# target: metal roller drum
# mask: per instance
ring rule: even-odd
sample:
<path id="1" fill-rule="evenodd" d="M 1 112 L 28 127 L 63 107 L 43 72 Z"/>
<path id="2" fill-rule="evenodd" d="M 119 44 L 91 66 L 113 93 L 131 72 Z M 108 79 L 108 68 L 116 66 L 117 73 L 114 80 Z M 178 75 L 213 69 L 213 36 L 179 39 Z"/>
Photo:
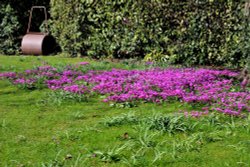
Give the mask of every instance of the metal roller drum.
<path id="1" fill-rule="evenodd" d="M 26 35 L 22 38 L 21 49 L 23 54 L 30 55 L 47 55 L 51 53 L 55 50 L 56 43 L 54 38 L 53 37 L 49 35 L 47 21 L 47 15 L 46 8 L 43 6 L 33 6 L 31 9 L 30 14 L 28 27 Z M 45 33 L 39 32 L 30 32 L 30 27 L 31 23 L 32 15 L 33 10 L 36 9 L 36 8 L 45 10 L 44 11 L 45 19 L 45 26 L 46 24 L 45 31 L 46 31 Z"/>

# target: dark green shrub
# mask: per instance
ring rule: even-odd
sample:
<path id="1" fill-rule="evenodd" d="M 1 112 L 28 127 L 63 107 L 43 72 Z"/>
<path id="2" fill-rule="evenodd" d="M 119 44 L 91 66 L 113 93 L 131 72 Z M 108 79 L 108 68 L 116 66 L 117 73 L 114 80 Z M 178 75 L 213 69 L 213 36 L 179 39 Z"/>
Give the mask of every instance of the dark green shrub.
<path id="1" fill-rule="evenodd" d="M 82 5 L 80 0 L 64 1 L 66 0 L 52 0 L 51 3 L 52 8 L 51 9 L 51 15 L 53 16 L 53 20 L 51 23 L 52 33 L 56 38 L 58 40 L 59 44 L 64 52 L 66 52 L 72 55 L 75 55 L 82 52 L 81 51 L 83 46 L 83 42 L 84 38 L 82 36 L 83 33 L 81 29 L 81 21 L 84 16 L 82 13 L 83 11 Z"/>
<path id="2" fill-rule="evenodd" d="M 19 28 L 19 24 L 17 19 L 17 15 L 13 8 L 9 5 L 0 4 L 0 18 L 2 18 L 0 21 L 0 31 L 1 29 L 0 36 L 0 44 L 1 42 L 0 49 L 0 54 L 13 54 L 17 53 L 18 49 L 17 42 L 17 32 Z"/>
<path id="3" fill-rule="evenodd" d="M 64 52 L 74 55 L 86 55 L 98 58 L 102 56 L 109 56 L 119 58 L 144 57 L 145 55 L 155 57 L 160 60 L 169 61 L 176 63 L 185 63 L 189 65 L 199 64 L 212 65 L 243 65 L 246 58 L 242 49 L 245 45 L 243 38 L 244 34 L 244 16 L 242 15 L 243 3 L 235 2 L 230 0 L 222 1 L 213 1 L 209 0 L 201 1 L 186 1 L 175 0 L 171 1 L 155 0 L 144 1 L 120 0 L 109 1 L 105 0 L 96 1 L 92 0 L 73 0 L 69 1 L 63 0 L 51 0 L 52 30 Z M 160 54 L 164 58 L 159 58 Z"/>

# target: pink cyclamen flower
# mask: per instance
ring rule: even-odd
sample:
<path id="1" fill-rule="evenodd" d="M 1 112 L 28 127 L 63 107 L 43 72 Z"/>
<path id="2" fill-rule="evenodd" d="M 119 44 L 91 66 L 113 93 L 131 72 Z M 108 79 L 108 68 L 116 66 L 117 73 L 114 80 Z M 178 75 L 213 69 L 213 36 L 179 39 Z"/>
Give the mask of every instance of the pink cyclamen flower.
<path id="1" fill-rule="evenodd" d="M 89 62 L 80 62 L 77 64 L 82 65 L 89 65 Z"/>

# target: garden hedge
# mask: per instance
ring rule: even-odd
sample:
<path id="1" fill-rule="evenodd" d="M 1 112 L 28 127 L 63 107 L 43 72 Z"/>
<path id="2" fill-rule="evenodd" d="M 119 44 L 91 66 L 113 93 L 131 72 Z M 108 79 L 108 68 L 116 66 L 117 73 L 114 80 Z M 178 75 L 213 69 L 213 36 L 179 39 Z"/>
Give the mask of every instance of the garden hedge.
<path id="1" fill-rule="evenodd" d="M 246 59 L 243 48 L 245 39 L 244 35 L 245 29 L 245 19 L 242 11 L 244 7 L 244 3 L 236 2 L 232 0 L 205 0 L 201 1 L 191 0 L 150 0 L 146 1 L 142 0 L 135 1 L 131 0 L 115 0 L 111 1 L 105 0 L 51 0 L 52 30 L 53 34 L 57 39 L 63 50 L 71 55 L 86 55 L 94 57 L 109 56 L 118 58 L 145 57 L 148 59 L 154 59 L 167 60 L 176 63 L 199 64 L 218 65 L 227 64 L 242 65 Z"/>

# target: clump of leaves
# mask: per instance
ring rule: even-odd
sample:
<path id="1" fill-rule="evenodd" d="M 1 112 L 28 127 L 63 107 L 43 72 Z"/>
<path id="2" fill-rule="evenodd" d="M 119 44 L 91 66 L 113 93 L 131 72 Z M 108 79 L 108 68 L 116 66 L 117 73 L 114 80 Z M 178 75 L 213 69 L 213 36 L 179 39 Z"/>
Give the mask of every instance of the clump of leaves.
<path id="1" fill-rule="evenodd" d="M 57 90 L 59 91 L 53 91 L 48 93 L 47 96 L 48 96 L 47 101 L 49 103 L 60 105 L 64 102 L 66 101 L 73 102 L 87 102 L 89 99 L 89 95 L 85 94 L 81 94 L 73 93 L 65 91 Z"/>
<path id="2" fill-rule="evenodd" d="M 106 126 L 110 127 L 111 126 L 118 126 L 126 124 L 135 124 L 139 122 L 139 120 L 137 116 L 136 116 L 134 112 L 131 112 L 127 113 L 113 117 L 108 117 L 103 120 L 102 123 L 103 124 Z"/>
<path id="3" fill-rule="evenodd" d="M 153 129 L 165 131 L 169 133 L 182 132 L 184 132 L 193 131 L 198 123 L 197 122 L 193 122 L 191 118 L 187 118 L 183 115 L 164 115 L 166 116 L 160 115 L 155 115 L 155 116 L 147 118 L 146 120 L 150 126 L 151 129 Z"/>
<path id="4" fill-rule="evenodd" d="M 108 163 L 117 162 L 121 160 L 123 156 L 124 156 L 122 152 L 125 150 L 125 149 L 133 147 L 130 145 L 132 144 L 128 142 L 122 145 L 113 147 L 114 148 L 109 148 L 105 151 L 93 151 L 90 156 L 92 157 L 96 157 L 100 158 L 101 161 Z"/>

